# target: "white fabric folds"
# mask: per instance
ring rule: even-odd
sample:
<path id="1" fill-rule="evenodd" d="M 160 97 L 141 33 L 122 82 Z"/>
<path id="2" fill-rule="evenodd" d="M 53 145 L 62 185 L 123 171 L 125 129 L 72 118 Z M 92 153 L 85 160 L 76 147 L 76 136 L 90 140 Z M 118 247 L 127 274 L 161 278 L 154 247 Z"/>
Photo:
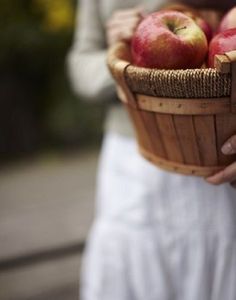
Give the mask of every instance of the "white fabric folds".
<path id="1" fill-rule="evenodd" d="M 209 185 L 201 178 L 184 176 L 163 171 L 150 164 L 138 154 L 134 139 L 107 133 L 103 146 L 98 176 L 97 207 L 97 216 L 90 234 L 83 263 L 81 285 L 81 300 L 236 300 L 236 191 L 229 185 L 224 185 L 217 187 Z"/>

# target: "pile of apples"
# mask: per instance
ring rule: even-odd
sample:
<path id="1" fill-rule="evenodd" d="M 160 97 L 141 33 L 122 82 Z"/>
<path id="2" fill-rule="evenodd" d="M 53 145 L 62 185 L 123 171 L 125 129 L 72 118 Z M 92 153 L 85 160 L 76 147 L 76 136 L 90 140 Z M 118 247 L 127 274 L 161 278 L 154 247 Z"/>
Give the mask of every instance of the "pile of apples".
<path id="1" fill-rule="evenodd" d="M 234 7 L 224 16 L 215 32 L 214 32 L 206 20 L 195 14 L 191 11 L 166 9 L 158 12 L 153 13 L 145 17 L 139 25 L 132 39 L 131 48 L 134 65 L 142 67 L 164 69 L 188 69 L 199 68 L 205 65 L 210 68 L 214 68 L 214 59 L 215 55 L 225 53 L 236 49 L 236 7 Z"/>

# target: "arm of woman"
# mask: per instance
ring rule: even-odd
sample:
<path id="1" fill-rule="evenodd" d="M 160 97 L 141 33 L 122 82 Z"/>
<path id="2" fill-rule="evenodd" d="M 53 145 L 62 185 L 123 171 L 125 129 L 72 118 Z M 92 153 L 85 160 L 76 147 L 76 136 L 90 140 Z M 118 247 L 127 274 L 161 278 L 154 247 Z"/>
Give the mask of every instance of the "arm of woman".
<path id="1" fill-rule="evenodd" d="M 108 99 L 115 94 L 115 87 L 106 65 L 106 43 L 105 30 L 100 18 L 98 5 L 99 1 L 95 0 L 81 0 L 77 10 L 77 19 L 74 40 L 74 42 L 68 56 L 68 67 L 69 75 L 73 89 L 78 94 L 82 96 L 82 97 L 91 101 L 97 101 L 100 99 Z"/>
<path id="2" fill-rule="evenodd" d="M 72 85 L 77 93 L 90 100 L 107 99 L 115 95 L 115 87 L 106 65 L 106 48 L 121 40 L 129 42 L 135 29 L 142 17 L 142 8 L 140 7 L 115 11 L 110 18 L 105 26 L 102 24 L 99 13 L 98 0 L 82 0 L 77 12 L 77 23 L 75 35 L 74 44 L 69 54 L 68 58 L 69 72 Z"/>

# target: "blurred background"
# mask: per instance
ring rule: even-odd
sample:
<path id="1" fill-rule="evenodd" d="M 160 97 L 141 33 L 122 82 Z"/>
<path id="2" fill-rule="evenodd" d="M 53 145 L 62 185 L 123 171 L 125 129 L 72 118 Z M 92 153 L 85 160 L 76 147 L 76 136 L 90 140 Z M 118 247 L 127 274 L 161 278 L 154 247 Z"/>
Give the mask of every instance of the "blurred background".
<path id="1" fill-rule="evenodd" d="M 102 135 L 102 122 L 106 108 L 103 104 L 88 105 L 71 92 L 66 71 L 65 59 L 72 42 L 75 17 L 76 0 L 1 0 L 0 13 L 0 300 L 7 300 L 55 300 L 67 300 L 78 299 L 79 281 L 79 269 L 86 236 L 93 217 L 93 201 L 98 151 Z"/>

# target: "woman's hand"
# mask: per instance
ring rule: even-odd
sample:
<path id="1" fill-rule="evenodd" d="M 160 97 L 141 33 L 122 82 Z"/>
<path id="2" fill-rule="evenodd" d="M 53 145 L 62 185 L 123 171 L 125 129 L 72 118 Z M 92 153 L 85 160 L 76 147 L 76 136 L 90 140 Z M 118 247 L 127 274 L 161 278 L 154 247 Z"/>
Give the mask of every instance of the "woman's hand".
<path id="1" fill-rule="evenodd" d="M 231 183 L 232 186 L 236 188 L 236 162 L 234 162 L 234 163 L 227 167 L 223 170 L 212 176 L 207 178 L 207 181 L 212 184 L 217 185 L 224 183 Z M 223 145 L 222 150 L 223 154 L 228 155 L 236 154 L 236 135 L 234 135 Z"/>
<path id="2" fill-rule="evenodd" d="M 106 33 L 108 46 L 110 46 L 120 41 L 125 41 L 129 42 L 131 39 L 137 26 L 142 19 L 144 15 L 144 13 L 143 9 L 141 6 L 131 9 L 121 10 L 117 10 L 108 21 L 106 27 Z"/>

